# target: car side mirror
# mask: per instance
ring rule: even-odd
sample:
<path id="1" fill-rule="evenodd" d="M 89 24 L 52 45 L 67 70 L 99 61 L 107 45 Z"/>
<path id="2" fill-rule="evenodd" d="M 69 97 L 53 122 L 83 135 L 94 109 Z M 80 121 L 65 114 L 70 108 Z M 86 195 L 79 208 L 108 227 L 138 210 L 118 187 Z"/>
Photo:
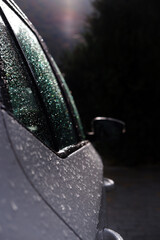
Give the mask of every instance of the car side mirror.
<path id="1" fill-rule="evenodd" d="M 112 118 L 101 117 L 97 117 L 93 119 L 91 123 L 91 127 L 92 131 L 87 134 L 89 140 L 92 141 L 100 140 L 107 141 L 116 141 L 120 139 L 122 135 L 126 132 L 125 123 L 122 121 Z"/>

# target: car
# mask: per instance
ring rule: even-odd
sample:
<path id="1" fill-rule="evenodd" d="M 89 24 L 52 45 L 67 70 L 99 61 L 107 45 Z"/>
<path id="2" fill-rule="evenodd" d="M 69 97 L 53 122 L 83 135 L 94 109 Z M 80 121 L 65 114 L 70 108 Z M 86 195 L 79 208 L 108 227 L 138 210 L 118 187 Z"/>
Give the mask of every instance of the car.
<path id="1" fill-rule="evenodd" d="M 85 240 L 102 239 L 122 239 L 119 234 L 107 228 L 106 213 L 106 191 L 113 187 L 113 181 L 103 178 L 103 162 L 90 141 L 114 133 L 110 129 L 118 129 L 121 134 L 124 129 L 124 123 L 118 120 L 103 118 L 95 118 L 92 124 L 92 132 L 85 134 L 72 96 L 55 62 L 49 53 L 46 46 L 36 30 L 24 14 L 12 0 L 0 0 L 0 123 L 0 236 L 1 240 L 62 240 L 67 239 L 72 240 L 81 239 Z"/>

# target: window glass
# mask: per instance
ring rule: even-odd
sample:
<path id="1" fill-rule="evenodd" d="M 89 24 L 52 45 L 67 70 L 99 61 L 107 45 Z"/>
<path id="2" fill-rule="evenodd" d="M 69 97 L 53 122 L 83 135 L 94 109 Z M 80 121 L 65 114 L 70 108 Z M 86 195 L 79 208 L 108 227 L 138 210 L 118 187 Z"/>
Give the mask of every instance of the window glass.
<path id="1" fill-rule="evenodd" d="M 85 136 L 83 128 L 79 114 L 73 98 L 73 96 L 72 96 L 70 91 L 63 77 L 63 76 L 60 71 L 58 67 L 53 58 L 51 58 L 52 61 L 56 69 L 56 71 L 60 78 L 63 84 L 63 86 L 67 94 L 71 104 L 73 112 L 74 117 L 76 121 L 78 130 L 79 132 L 80 138 L 81 140 L 85 140 Z"/>
<path id="2" fill-rule="evenodd" d="M 1 17 L 0 18 L 0 61 L 1 79 L 0 83 L 1 91 L 1 96 L 3 100 L 9 108 L 9 109 L 13 114 L 17 120 L 21 123 L 30 131 L 50 148 L 54 148 L 51 132 L 49 128 L 47 120 L 43 112 L 44 112 L 42 108 L 34 88 L 32 84 L 31 85 L 31 80 L 26 67 L 18 50 L 16 47 L 16 43 L 13 40 L 8 30 Z"/>
<path id="3" fill-rule="evenodd" d="M 35 35 L 24 23 L 16 14 L 5 5 L 4 6 L 4 11 L 11 26 L 17 38 L 26 58 L 35 77 L 36 82 L 42 96 L 47 109 L 49 118 L 54 132 L 54 136 L 58 145 L 58 150 L 63 148 L 77 143 L 77 138 L 74 127 L 71 120 L 69 112 L 58 84 L 52 70 L 50 65 Z"/>

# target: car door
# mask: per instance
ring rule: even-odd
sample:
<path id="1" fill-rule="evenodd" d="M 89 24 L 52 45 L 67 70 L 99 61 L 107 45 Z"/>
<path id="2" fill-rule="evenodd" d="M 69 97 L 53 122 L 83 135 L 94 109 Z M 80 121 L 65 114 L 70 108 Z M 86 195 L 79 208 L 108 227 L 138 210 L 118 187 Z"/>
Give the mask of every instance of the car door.
<path id="1" fill-rule="evenodd" d="M 80 120 L 72 97 L 54 61 L 50 57 L 42 41 L 31 24 L 15 6 L 7 1 L 1 1 L 1 14 L 0 18 L 1 30 L 1 35 L 0 39 L 1 47 L 1 97 L 6 109 L 2 111 L 4 123 L 11 146 L 20 167 L 33 188 L 45 203 L 61 221 L 65 223 L 68 227 L 78 238 L 90 240 L 95 238 L 97 230 L 101 198 L 102 186 L 102 173 L 103 169 L 101 160 L 94 148 L 85 138 Z"/>
<path id="2" fill-rule="evenodd" d="M 65 222 L 62 218 L 60 218 L 44 200 L 29 180 L 18 160 L 16 153 L 13 148 L 9 139 L 8 131 L 3 117 L 6 113 L 0 107 L 0 140 L 1 138 L 0 147 L 0 239 L 7 240 L 7 239 L 12 240 L 54 240 L 52 239 L 60 240 L 64 240 L 69 239 L 78 240 L 79 239 L 78 234 L 73 231 Z"/>

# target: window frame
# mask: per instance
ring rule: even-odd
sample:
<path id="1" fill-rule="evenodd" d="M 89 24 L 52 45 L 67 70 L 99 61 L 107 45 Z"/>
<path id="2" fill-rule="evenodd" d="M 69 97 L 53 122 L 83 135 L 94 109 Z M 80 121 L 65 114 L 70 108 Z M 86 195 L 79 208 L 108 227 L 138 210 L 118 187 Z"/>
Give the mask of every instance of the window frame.
<path id="1" fill-rule="evenodd" d="M 74 110 L 71 103 L 69 99 L 62 80 L 56 67 L 54 61 L 52 61 L 52 57 L 49 52 L 47 47 L 42 38 L 31 22 L 29 20 L 14 2 L 7 0 L 2 0 L 24 23 L 33 33 L 37 39 L 49 63 L 55 77 L 58 85 L 60 89 L 70 116 L 77 138 L 77 144 L 68 146 L 65 148 L 59 151 L 58 152 L 52 149 L 51 150 L 59 156 L 63 158 L 67 156 L 71 153 L 83 146 L 89 141 L 85 140 L 82 140 L 81 133 L 75 116 L 74 115 Z M 44 109 L 45 114 L 47 114 L 47 118 L 48 120 L 48 116 L 46 107 L 44 103 L 43 102 L 42 97 L 36 82 L 34 75 L 27 59 L 14 32 L 14 31 L 7 18 L 7 17 L 4 12 L 2 6 L 0 6 L 0 13 L 2 17 L 10 31 L 11 35 L 15 41 L 17 47 L 21 54 L 25 64 L 28 70 L 28 74 L 30 75 L 33 83 L 36 89 L 36 91 L 40 100 L 42 108 Z M 9 109 L 7 112 L 15 118 L 10 112 Z M 35 137 L 39 140 L 36 136 Z M 43 142 L 42 143 L 45 145 Z"/>

